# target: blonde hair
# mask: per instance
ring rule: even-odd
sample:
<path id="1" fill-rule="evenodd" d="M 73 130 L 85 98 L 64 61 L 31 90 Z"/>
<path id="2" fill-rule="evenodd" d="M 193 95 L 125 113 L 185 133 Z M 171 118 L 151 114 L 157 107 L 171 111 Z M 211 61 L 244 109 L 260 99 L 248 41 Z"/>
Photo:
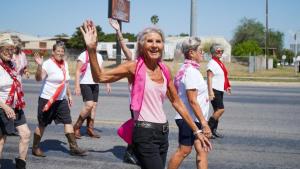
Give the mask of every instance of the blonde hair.
<path id="1" fill-rule="evenodd" d="M 160 28 L 156 27 L 148 27 L 146 28 L 137 35 L 137 44 L 136 57 L 139 57 L 144 54 L 142 52 L 142 47 L 145 41 L 145 36 L 150 33 L 156 33 L 160 35 L 164 44 L 165 40 L 165 37 L 163 32 Z"/>

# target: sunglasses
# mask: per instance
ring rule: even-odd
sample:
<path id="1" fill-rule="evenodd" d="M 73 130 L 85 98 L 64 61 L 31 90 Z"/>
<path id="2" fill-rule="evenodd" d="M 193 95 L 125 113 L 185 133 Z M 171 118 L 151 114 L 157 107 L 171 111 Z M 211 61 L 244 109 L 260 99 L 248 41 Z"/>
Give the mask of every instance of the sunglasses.
<path id="1" fill-rule="evenodd" d="M 216 51 L 217 54 L 221 54 L 224 53 L 224 50 L 219 49 L 217 50 Z"/>
<path id="2" fill-rule="evenodd" d="M 6 53 L 10 52 L 14 52 L 15 48 L 5 48 L 5 47 L 1 49 L 1 52 L 6 52 Z"/>

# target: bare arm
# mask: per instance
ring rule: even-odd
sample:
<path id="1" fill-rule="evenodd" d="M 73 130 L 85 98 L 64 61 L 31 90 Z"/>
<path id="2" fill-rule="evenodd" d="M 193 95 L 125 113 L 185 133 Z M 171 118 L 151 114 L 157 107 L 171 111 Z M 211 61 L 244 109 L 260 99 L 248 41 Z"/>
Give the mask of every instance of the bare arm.
<path id="1" fill-rule="evenodd" d="M 79 84 L 80 76 L 80 72 L 81 74 L 80 70 L 83 64 L 82 61 L 78 60 L 77 61 L 75 75 L 75 95 L 79 96 L 81 92 L 80 89 L 80 82 Z"/>
<path id="2" fill-rule="evenodd" d="M 72 101 L 72 93 L 71 92 L 69 83 L 68 82 L 66 83 L 67 87 L 66 94 L 67 94 L 69 106 L 71 107 L 73 102 Z"/>
<path id="3" fill-rule="evenodd" d="M 203 132 L 206 137 L 210 138 L 211 136 L 211 131 L 205 118 L 204 118 L 202 110 L 197 100 L 197 90 L 195 89 L 188 89 L 190 90 L 186 90 L 186 92 L 189 103 L 193 110 L 197 118 L 201 123 L 203 128 Z"/>
<path id="4" fill-rule="evenodd" d="M 88 50 L 90 61 L 91 68 L 93 79 L 96 83 L 107 83 L 114 82 L 121 79 L 125 77 L 130 78 L 133 74 L 133 65 L 135 68 L 135 62 L 127 62 L 118 66 L 118 67 L 112 69 L 107 71 L 102 70 L 99 65 L 98 62 L 96 54 L 97 40 L 97 32 L 95 26 L 92 22 L 93 21 L 86 21 L 83 27 L 80 27 L 82 33 Z"/>
<path id="5" fill-rule="evenodd" d="M 211 70 L 207 70 L 207 83 L 208 89 L 209 99 L 212 100 L 213 100 L 214 96 L 215 98 L 214 93 L 212 87 L 212 77 L 214 76 L 212 71 Z"/>
<path id="6" fill-rule="evenodd" d="M 119 23 L 118 22 L 117 20 L 113 19 L 110 18 L 109 21 L 110 25 L 115 29 L 117 36 L 119 42 L 123 52 L 124 52 L 126 59 L 127 60 L 129 61 L 132 60 L 132 53 L 128 47 L 126 45 L 124 41 L 124 38 L 123 38 Z"/>

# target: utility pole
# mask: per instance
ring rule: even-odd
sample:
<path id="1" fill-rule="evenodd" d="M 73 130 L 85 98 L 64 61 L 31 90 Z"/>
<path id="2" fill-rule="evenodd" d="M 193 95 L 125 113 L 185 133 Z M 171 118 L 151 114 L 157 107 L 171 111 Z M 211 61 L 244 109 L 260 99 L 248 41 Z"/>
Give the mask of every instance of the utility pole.
<path id="1" fill-rule="evenodd" d="M 295 34 L 295 38 L 294 36 L 295 40 L 295 57 L 297 57 L 298 50 L 297 46 L 298 48 L 297 41 L 297 31 Z"/>
<path id="2" fill-rule="evenodd" d="M 122 64 L 121 63 L 122 59 L 121 52 L 121 48 L 120 43 L 116 38 L 116 65 Z M 122 23 L 119 19 L 118 21 L 120 28 L 121 33 L 122 31 Z"/>
<path id="3" fill-rule="evenodd" d="M 268 35 L 269 33 L 268 32 L 269 28 L 268 30 L 268 0 L 266 0 L 266 10 L 265 8 L 266 12 L 265 10 L 266 14 L 266 24 L 265 39 L 265 57 L 266 65 L 266 69 L 268 69 L 268 59 L 267 59 L 269 51 L 268 53 L 268 38 L 269 40 Z"/>
<path id="4" fill-rule="evenodd" d="M 191 21 L 190 26 L 190 36 L 197 36 L 197 0 L 191 0 L 191 10 L 190 23 Z"/>

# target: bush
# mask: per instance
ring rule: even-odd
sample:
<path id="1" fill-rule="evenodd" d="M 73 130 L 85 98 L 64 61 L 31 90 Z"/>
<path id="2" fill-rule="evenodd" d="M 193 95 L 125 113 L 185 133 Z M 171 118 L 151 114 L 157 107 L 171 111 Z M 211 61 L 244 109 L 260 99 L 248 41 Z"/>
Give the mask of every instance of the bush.
<path id="1" fill-rule="evenodd" d="M 275 57 L 273 57 L 273 68 L 277 68 L 277 65 L 279 60 Z"/>

